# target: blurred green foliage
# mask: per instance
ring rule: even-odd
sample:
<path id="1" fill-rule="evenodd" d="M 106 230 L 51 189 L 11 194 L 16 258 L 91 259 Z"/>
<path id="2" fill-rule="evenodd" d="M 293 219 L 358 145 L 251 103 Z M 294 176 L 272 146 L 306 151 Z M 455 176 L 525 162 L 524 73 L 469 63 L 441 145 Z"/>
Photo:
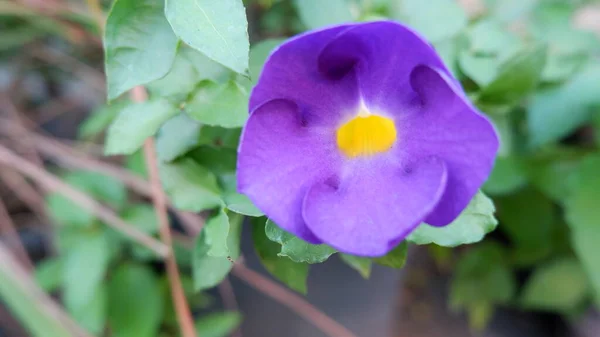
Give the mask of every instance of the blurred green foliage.
<path id="1" fill-rule="evenodd" d="M 310 263 L 321 263 L 337 252 L 331 247 L 309 244 L 280 229 L 263 215 L 235 186 L 236 150 L 241 129 L 247 117 L 247 99 L 269 54 L 285 38 L 309 29 L 350 21 L 389 19 L 405 22 L 431 41 L 474 103 L 493 121 L 501 139 L 501 150 L 493 172 L 483 191 L 479 194 L 456 222 L 446 228 L 434 228 L 424 224 L 406 240 L 413 244 L 434 244 L 447 247 L 476 243 L 456 252 L 455 270 L 450 290 L 450 308 L 468 312 L 473 329 L 484 328 L 498 305 L 572 315 L 600 301 L 600 266 L 595 259 L 600 253 L 600 80 L 600 41 L 594 33 L 574 28 L 573 17 L 590 1 L 514 0 L 485 0 L 483 10 L 470 15 L 454 0 L 243 0 L 142 0 L 115 0 L 110 6 L 104 40 L 109 103 L 96 109 L 78 130 L 80 139 L 95 139 L 105 134 L 105 153 L 126 156 L 126 168 L 142 176 L 146 175 L 140 148 L 146 137 L 156 136 L 162 184 L 172 203 L 179 209 L 207 214 L 207 221 L 192 249 L 176 246 L 188 297 L 195 313 L 210 306 L 209 296 L 199 291 L 215 287 L 225 278 L 240 255 L 239 246 L 243 216 L 250 216 L 255 251 L 268 271 L 291 288 L 305 294 Z M 37 283 L 48 292 L 60 292 L 65 307 L 83 327 L 97 334 L 133 337 L 176 335 L 177 327 L 165 276 L 150 251 L 127 240 L 61 195 L 49 194 L 45 201 L 55 223 L 58 254 L 37 265 Z M 23 46 L 36 41 L 52 44 L 56 38 L 75 43 L 61 16 L 44 16 L 23 6 L 4 1 L 0 3 L 0 54 L 15 54 Z M 115 209 L 123 219 L 150 235 L 157 236 L 157 221 L 148 201 L 128 194 L 122 183 L 92 172 L 70 172 L 61 177 L 68 183 Z M 387 256 L 373 259 L 338 254 L 345 263 L 367 278 L 373 262 L 398 269 L 405 265 L 408 242 L 403 242 Z M 196 327 L 202 336 L 225 336 L 240 324 L 240 313 L 225 313 L 199 317 Z M 136 85 L 146 85 L 151 99 L 135 104 L 122 94 Z M 40 327 L 44 320 L 32 321 L 20 314 L 35 336 L 55 336 Z M 89 16 L 67 18 L 92 34 L 98 34 Z M 12 287 L 0 293 L 17 314 L 24 309 L 10 297 Z M 517 282 L 516 272 L 528 272 L 524 283 Z M 479 243 L 491 230 L 500 229 Z"/>

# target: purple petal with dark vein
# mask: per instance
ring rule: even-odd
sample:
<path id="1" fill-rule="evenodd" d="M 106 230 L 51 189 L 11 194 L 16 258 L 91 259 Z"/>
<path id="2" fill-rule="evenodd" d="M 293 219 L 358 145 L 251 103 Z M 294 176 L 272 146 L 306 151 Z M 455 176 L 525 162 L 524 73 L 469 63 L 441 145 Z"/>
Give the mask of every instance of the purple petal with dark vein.
<path id="1" fill-rule="evenodd" d="M 498 149 L 499 141 L 492 124 L 472 106 L 462 91 L 444 71 L 421 65 L 413 71 L 411 77 L 411 85 L 420 96 L 420 107 L 400 121 L 401 150 L 404 156 L 413 157 L 434 155 L 442 159 L 446 164 L 448 171 L 448 180 L 445 192 L 439 203 L 425 221 L 432 226 L 445 226 L 454 220 L 464 209 L 490 174 Z"/>
<path id="2" fill-rule="evenodd" d="M 304 200 L 303 215 L 308 227 L 318 238 L 342 252 L 363 256 L 382 256 L 390 250 L 402 239 L 416 228 L 436 205 L 444 190 L 446 179 L 446 171 L 444 163 L 439 159 L 432 157 L 402 168 L 390 164 L 386 157 L 373 158 L 360 162 L 354 161 L 336 181 L 329 180 L 315 184 L 308 192 Z"/>
<path id="3" fill-rule="evenodd" d="M 415 32 L 403 25 L 390 21 L 377 21 L 353 26 L 336 36 L 321 52 L 318 60 L 321 71 L 333 78 L 341 78 L 344 71 L 355 71 L 361 96 L 367 105 L 378 110 L 383 110 L 392 115 L 404 113 L 406 105 L 414 95 L 410 82 L 410 73 L 418 65 L 425 64 L 437 67 L 450 74 L 442 61 L 430 44 Z"/>
<path id="4" fill-rule="evenodd" d="M 257 207 L 282 228 L 312 243 L 320 243 L 305 226 L 301 213 L 303 198 L 309 187 L 335 173 L 342 158 L 335 145 L 335 134 L 324 133 L 319 129 L 305 127 L 296 104 L 285 100 L 275 100 L 266 103 L 259 107 L 251 114 L 243 132 L 239 149 L 237 178 L 239 191 L 249 197 Z"/>
<path id="5" fill-rule="evenodd" d="M 278 47 L 269 57 L 257 84 L 251 94 L 249 108 L 251 112 L 258 106 L 273 99 L 287 99 L 296 103 L 302 112 L 306 123 L 312 125 L 321 125 L 336 126 L 344 115 L 354 113 L 360 102 L 356 81 L 352 76 L 348 77 L 341 81 L 332 80 L 319 71 L 317 60 L 320 51 L 339 34 L 353 26 L 349 24 L 298 36 L 289 40 Z"/>

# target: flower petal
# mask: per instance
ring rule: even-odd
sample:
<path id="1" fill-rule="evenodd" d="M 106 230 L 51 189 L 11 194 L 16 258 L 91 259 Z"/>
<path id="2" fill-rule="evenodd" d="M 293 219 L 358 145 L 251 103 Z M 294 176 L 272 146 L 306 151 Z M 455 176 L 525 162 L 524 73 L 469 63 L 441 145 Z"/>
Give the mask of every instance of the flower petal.
<path id="1" fill-rule="evenodd" d="M 445 162 L 448 172 L 448 180 L 444 194 L 438 205 L 425 220 L 428 224 L 436 226 L 445 226 L 454 220 L 469 203 L 490 174 L 499 145 L 498 137 L 491 123 L 472 106 L 461 89 L 444 71 L 425 66 L 419 66 L 411 73 L 411 86 L 420 95 L 419 108 L 399 121 L 401 140 L 400 150 L 408 157 L 421 156 L 437 156 Z"/>
<path id="2" fill-rule="evenodd" d="M 312 243 L 320 243 L 306 227 L 301 215 L 302 201 L 307 190 L 316 182 L 331 176 L 342 160 L 341 155 L 335 146 L 335 135 L 316 128 L 305 127 L 302 116 L 296 104 L 286 100 L 272 100 L 259 107 L 251 114 L 242 134 L 238 158 L 238 190 L 249 197 L 257 207 L 282 228 Z"/>
<path id="3" fill-rule="evenodd" d="M 343 25 L 308 33 L 291 39 L 275 49 L 267 61 L 257 84 L 251 94 L 249 107 L 251 111 L 265 102 L 275 99 L 287 99 L 296 103 L 304 115 L 307 123 L 319 125 L 325 124 L 330 126 L 338 123 L 342 115 L 346 113 L 353 113 L 360 105 L 359 97 L 356 81 L 352 76 L 340 81 L 335 81 L 329 78 L 319 71 L 317 59 L 320 51 L 339 34 L 354 26 L 352 25 Z"/>
<path id="4" fill-rule="evenodd" d="M 353 161 L 336 181 L 329 180 L 317 183 L 306 194 L 303 206 L 303 215 L 308 227 L 318 238 L 342 252 L 364 256 L 380 256 L 385 254 L 414 229 L 435 206 L 443 193 L 446 181 L 446 171 L 444 163 L 435 157 L 430 157 L 403 167 L 391 164 L 386 156 L 370 158 L 363 162 Z"/>
<path id="5" fill-rule="evenodd" d="M 388 114 L 403 113 L 405 103 L 415 94 L 410 85 L 410 73 L 418 65 L 425 64 L 437 67 L 449 73 L 442 61 L 430 44 L 419 35 L 407 27 L 391 21 L 377 21 L 353 26 L 342 32 L 325 47 L 319 56 L 319 67 L 323 73 L 328 74 L 333 78 L 341 78 L 343 74 L 355 68 L 357 74 L 361 96 L 369 107 L 385 110 Z"/>

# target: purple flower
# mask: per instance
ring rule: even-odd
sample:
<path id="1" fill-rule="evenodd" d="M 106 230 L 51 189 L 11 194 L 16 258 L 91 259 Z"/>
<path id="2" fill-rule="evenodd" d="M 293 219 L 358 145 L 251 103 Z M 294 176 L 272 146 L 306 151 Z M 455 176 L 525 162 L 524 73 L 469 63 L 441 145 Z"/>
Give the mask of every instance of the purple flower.
<path id="1" fill-rule="evenodd" d="M 238 186 L 266 215 L 284 229 L 311 243 L 325 243 L 343 252 L 365 256 L 380 256 L 392 249 L 422 222 L 435 226 L 445 226 L 454 220 L 474 196 L 490 173 L 498 147 L 498 140 L 491 123 L 471 105 L 458 83 L 429 44 L 413 31 L 397 23 L 384 21 L 342 25 L 306 33 L 287 41 L 272 53 L 250 98 L 250 116 L 242 135 L 238 160 Z"/>

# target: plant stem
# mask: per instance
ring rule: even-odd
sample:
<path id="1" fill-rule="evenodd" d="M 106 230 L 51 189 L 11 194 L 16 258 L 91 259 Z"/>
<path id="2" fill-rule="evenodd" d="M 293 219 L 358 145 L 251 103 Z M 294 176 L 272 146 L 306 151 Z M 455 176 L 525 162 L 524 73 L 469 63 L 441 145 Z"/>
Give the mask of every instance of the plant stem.
<path id="1" fill-rule="evenodd" d="M 108 225 L 140 244 L 145 246 L 154 252 L 159 256 L 164 257 L 168 255 L 170 249 L 166 245 L 155 239 L 119 218 L 113 211 L 107 208 L 86 194 L 72 187 L 55 176 L 41 168 L 24 159 L 0 144 L 0 164 L 7 166 L 21 173 L 27 177 L 35 181 L 40 185 L 52 192 L 58 192 L 82 208 L 92 213 Z"/>
<path id="2" fill-rule="evenodd" d="M 286 306 L 300 316 L 318 328 L 327 335 L 331 337 L 357 337 L 356 335 L 336 321 L 331 318 L 312 305 L 303 298 L 284 287 L 274 282 L 255 271 L 248 268 L 244 264 L 237 263 L 232 270 L 232 274 L 259 291 Z"/>
<path id="3" fill-rule="evenodd" d="M 144 153 L 146 161 L 146 165 L 150 180 L 151 189 L 155 212 L 159 222 L 159 232 L 162 242 L 171 249 L 171 253 L 166 256 L 165 260 L 168 278 L 174 305 L 180 329 L 183 337 L 197 337 L 194 323 L 182 285 L 178 266 L 172 250 L 172 238 L 167 211 L 167 199 L 160 181 L 158 163 L 154 139 L 151 137 L 144 142 Z M 134 102 L 141 102 L 147 100 L 147 93 L 143 87 L 139 86 L 133 89 L 129 94 Z"/>

